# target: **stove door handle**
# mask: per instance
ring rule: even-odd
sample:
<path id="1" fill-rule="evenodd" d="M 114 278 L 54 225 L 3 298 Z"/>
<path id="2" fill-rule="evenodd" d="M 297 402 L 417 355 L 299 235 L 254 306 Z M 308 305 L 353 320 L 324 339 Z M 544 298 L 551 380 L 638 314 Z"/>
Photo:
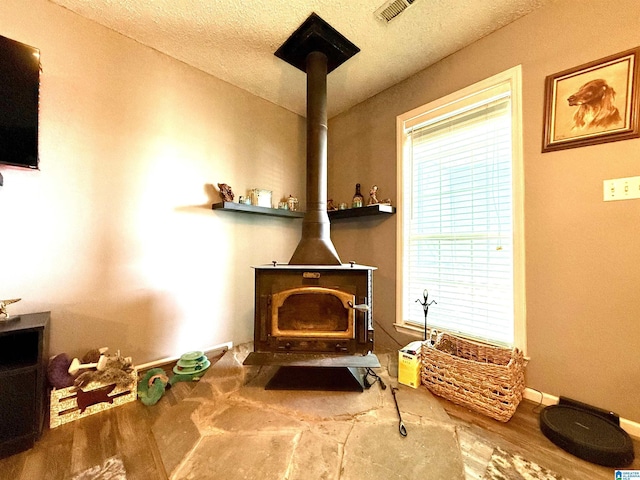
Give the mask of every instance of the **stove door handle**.
<path id="1" fill-rule="evenodd" d="M 349 301 L 347 303 L 349 307 L 358 311 L 365 312 L 366 312 L 370 311 L 370 307 L 368 305 L 364 304 L 360 304 L 354 305 L 353 302 Z"/>

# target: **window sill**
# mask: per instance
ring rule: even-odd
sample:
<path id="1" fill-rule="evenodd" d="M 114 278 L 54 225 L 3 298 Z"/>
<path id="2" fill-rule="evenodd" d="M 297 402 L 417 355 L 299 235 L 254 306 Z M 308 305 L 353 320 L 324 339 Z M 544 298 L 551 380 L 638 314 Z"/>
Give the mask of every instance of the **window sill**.
<path id="1" fill-rule="evenodd" d="M 394 327 L 397 332 L 409 335 L 423 340 L 424 334 L 424 330 L 422 327 L 405 323 L 394 323 Z"/>
<path id="2" fill-rule="evenodd" d="M 397 332 L 412 336 L 421 340 L 424 340 L 424 330 L 422 326 L 405 323 L 394 323 L 394 327 Z M 468 336 L 462 335 L 458 332 L 449 332 L 450 334 L 459 336 L 468 340 L 496 347 L 505 348 L 513 348 L 513 346 L 496 342 L 489 342 L 485 340 Z M 437 335 L 442 330 L 433 330 L 429 329 L 427 336 L 434 341 Z M 526 355 L 526 351 L 523 348 L 519 347 L 525 356 L 527 362 L 531 359 Z"/>

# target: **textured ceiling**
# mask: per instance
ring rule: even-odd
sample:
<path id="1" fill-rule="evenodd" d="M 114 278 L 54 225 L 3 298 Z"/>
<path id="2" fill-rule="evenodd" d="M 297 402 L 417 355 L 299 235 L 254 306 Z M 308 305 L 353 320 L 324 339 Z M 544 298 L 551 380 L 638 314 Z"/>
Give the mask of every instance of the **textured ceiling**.
<path id="1" fill-rule="evenodd" d="M 316 13 L 362 50 L 328 76 L 328 116 L 333 116 L 393 85 L 460 49 L 536 9 L 549 0 L 418 0 L 389 23 L 379 20 L 373 13 L 385 2 L 381 0 L 234 0 L 49 0 L 55 3 L 159 51 L 301 115 L 305 116 L 306 82 L 304 73 L 273 55 L 276 50 L 312 12 Z"/>

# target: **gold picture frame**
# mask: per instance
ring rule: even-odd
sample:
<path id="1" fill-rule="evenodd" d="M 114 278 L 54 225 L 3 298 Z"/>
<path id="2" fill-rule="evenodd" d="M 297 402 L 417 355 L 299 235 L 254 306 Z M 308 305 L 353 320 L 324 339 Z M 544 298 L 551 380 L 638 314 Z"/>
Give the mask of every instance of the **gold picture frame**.
<path id="1" fill-rule="evenodd" d="M 632 49 L 545 77 L 545 113 L 542 152 L 552 151 L 640 137 L 638 122 L 639 108 L 638 84 L 640 75 L 640 67 L 638 63 L 640 47 Z"/>

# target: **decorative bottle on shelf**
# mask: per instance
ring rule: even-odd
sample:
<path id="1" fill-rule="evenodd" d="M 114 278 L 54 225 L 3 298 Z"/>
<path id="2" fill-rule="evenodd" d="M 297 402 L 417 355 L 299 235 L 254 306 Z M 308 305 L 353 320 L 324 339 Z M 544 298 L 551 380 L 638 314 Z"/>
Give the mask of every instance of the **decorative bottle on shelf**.
<path id="1" fill-rule="evenodd" d="M 363 197 L 361 193 L 361 187 L 359 183 L 356 184 L 356 189 L 355 194 L 352 201 L 352 208 L 358 208 L 363 206 Z"/>

